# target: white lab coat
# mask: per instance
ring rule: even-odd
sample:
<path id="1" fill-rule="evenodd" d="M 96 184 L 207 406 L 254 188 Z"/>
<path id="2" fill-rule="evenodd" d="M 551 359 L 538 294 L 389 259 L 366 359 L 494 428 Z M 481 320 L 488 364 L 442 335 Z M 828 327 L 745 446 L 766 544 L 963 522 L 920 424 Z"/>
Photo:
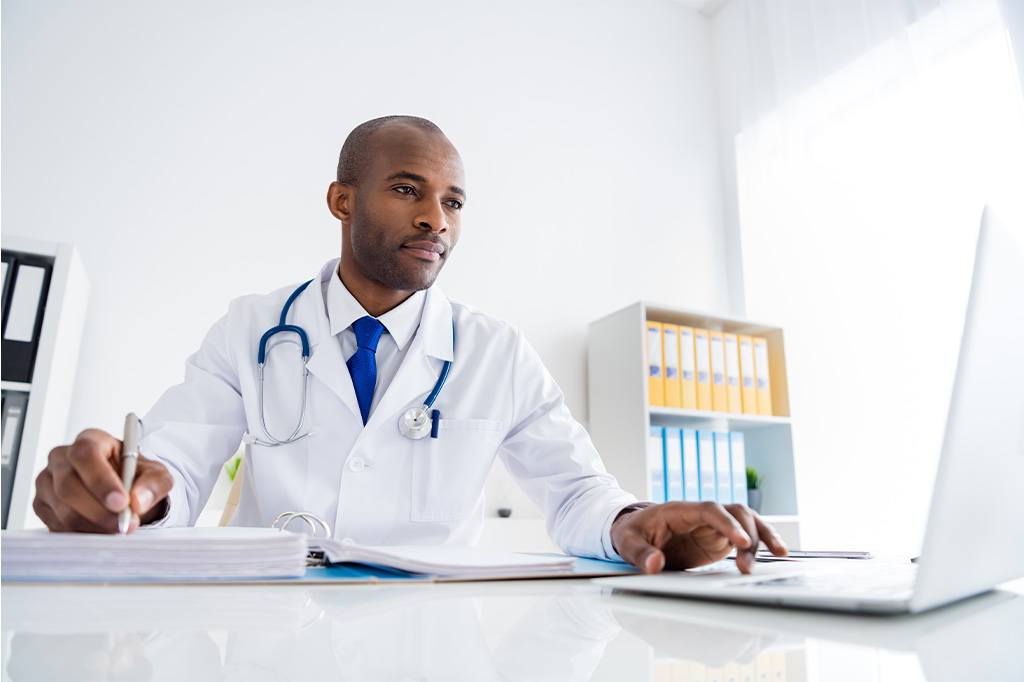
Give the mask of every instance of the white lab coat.
<path id="1" fill-rule="evenodd" d="M 304 428 L 313 435 L 283 447 L 247 446 L 242 493 L 234 525 L 268 526 L 281 511 L 310 511 L 329 522 L 336 536 L 364 544 L 475 544 L 484 526 L 484 483 L 496 454 L 545 514 L 548 533 L 568 554 L 617 559 L 609 538 L 610 523 L 622 507 L 636 500 L 607 473 L 586 431 L 572 418 L 557 384 L 517 328 L 447 299 L 436 285 L 427 291 L 420 325 L 394 378 L 364 428 L 351 379 L 338 339 L 331 335 L 321 283 L 336 275 L 338 259 L 328 262 L 292 306 L 287 321 L 305 328 L 310 341 L 308 412 Z M 191 525 L 196 521 L 226 460 L 236 451 L 245 433 L 267 441 L 260 423 L 257 400 L 256 357 L 260 335 L 277 324 L 283 304 L 298 284 L 267 294 L 237 298 L 187 362 L 184 382 L 167 390 L 144 419 L 143 453 L 166 464 L 174 480 L 168 513 L 160 525 Z M 265 369 L 265 410 L 267 426 L 276 438 L 285 438 L 297 422 L 301 400 L 301 356 L 293 334 L 278 334 Z M 409 440 L 398 433 L 398 419 L 405 411 L 424 402 L 446 360 L 453 360 L 448 380 L 434 405 L 442 414 L 439 439 Z M 453 317 L 457 335 L 453 356 Z"/>

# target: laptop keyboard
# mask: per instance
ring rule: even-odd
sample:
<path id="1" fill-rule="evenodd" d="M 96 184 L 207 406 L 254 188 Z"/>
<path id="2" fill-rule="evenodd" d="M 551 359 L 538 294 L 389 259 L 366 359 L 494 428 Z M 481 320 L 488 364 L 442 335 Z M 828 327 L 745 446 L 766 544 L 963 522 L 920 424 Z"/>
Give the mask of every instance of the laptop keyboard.
<path id="1" fill-rule="evenodd" d="M 898 594 L 911 592 L 913 585 L 917 566 L 906 566 L 879 571 L 823 574 L 801 574 L 784 576 L 754 582 L 736 583 L 730 587 L 737 588 L 786 588 L 790 587 L 830 593 L 854 592 L 864 594 Z"/>

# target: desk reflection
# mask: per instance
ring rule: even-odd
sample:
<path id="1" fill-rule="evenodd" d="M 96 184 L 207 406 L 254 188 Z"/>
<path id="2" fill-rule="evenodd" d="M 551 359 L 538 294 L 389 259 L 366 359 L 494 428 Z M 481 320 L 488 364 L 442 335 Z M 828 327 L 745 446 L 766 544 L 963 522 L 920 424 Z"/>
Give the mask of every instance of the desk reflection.
<path id="1" fill-rule="evenodd" d="M 916 653 L 926 680 L 1024 679 L 1014 655 L 1024 614 L 1024 596 L 998 593 L 915 618 L 882 618 L 819 614 L 621 594 L 581 581 L 528 581 L 503 583 L 336 587 L 180 587 L 3 586 L 3 678 L 18 682 L 41 680 L 279 680 L 324 678 L 339 680 L 721 680 L 725 682 L 827 679 L 808 669 L 808 651 L 823 642 L 843 642 L 867 653 L 879 649 Z"/>

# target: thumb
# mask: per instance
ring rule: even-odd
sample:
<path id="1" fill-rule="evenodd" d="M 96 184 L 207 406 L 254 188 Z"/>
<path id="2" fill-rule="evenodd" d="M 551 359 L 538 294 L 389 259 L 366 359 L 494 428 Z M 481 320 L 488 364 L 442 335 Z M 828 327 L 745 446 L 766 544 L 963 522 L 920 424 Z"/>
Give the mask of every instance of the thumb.
<path id="1" fill-rule="evenodd" d="M 639 568 L 645 573 L 658 573 L 664 568 L 666 560 L 663 551 L 651 544 L 637 531 L 627 531 L 621 538 L 617 552 L 628 562 Z"/>
<path id="2" fill-rule="evenodd" d="M 145 515 L 154 505 L 166 497 L 170 491 L 174 481 L 167 469 L 160 462 L 140 457 L 138 473 L 133 484 L 131 492 L 133 511 L 141 517 Z"/>

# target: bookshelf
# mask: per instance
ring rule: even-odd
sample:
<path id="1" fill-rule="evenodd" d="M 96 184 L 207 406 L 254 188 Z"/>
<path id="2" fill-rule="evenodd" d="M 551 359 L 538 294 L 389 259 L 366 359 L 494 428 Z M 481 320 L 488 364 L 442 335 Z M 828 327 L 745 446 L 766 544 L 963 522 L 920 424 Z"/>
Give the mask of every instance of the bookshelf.
<path id="1" fill-rule="evenodd" d="M 34 348 L 31 356 L 4 356 L 4 377 L 8 376 L 24 365 L 23 358 L 29 357 L 30 381 L 3 381 L 3 499 L 5 528 L 16 529 L 43 525 L 31 510 L 35 477 L 46 464 L 49 449 L 67 441 L 67 424 L 86 313 L 89 285 L 82 263 L 73 245 L 48 242 L 5 234 L 2 243 L 4 260 L 46 269 L 48 274 L 35 313 L 34 332 L 30 343 Z M 10 309 L 17 284 L 14 267 L 5 267 L 3 324 L 5 344 L 9 335 Z M 12 405 L 16 411 L 17 418 L 10 418 Z"/>
<path id="2" fill-rule="evenodd" d="M 650 302 L 640 301 L 592 322 L 588 332 L 588 379 L 589 431 L 609 471 L 616 476 L 621 486 L 641 499 L 647 499 L 646 449 L 650 427 L 667 427 L 743 432 L 746 443 L 746 465 L 756 468 L 763 481 L 761 515 L 777 529 L 792 549 L 801 547 L 796 489 L 791 416 L 789 403 L 783 329 L 777 326 Z M 766 338 L 771 381 L 772 415 L 743 414 L 649 406 L 646 364 L 646 324 L 648 320 Z"/>

